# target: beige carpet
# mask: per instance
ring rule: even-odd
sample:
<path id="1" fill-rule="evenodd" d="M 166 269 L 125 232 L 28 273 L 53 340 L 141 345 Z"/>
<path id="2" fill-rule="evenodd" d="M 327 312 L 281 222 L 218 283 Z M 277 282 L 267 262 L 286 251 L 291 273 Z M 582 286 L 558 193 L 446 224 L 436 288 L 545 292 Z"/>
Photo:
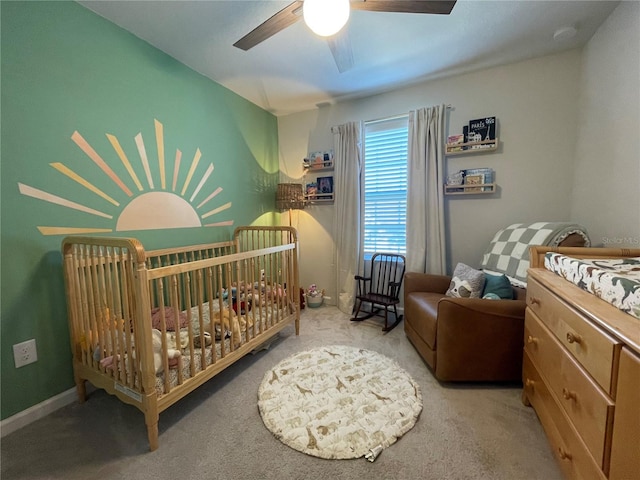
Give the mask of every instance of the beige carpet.
<path id="1" fill-rule="evenodd" d="M 197 480 L 559 480 L 563 478 L 534 410 L 521 403 L 522 385 L 476 384 L 443 384 L 438 382 L 407 339 L 402 324 L 386 334 L 382 332 L 380 318 L 350 323 L 349 316 L 328 305 L 302 311 L 300 336 L 296 336 L 292 325 L 284 329 L 278 341 L 268 350 L 247 356 L 159 414 L 160 448 L 150 453 L 143 415 L 135 408 L 102 391 L 95 391 L 83 405 L 75 402 L 1 439 L 0 476 L 1 480 L 162 480 L 166 479 Z M 418 383 L 422 395 L 423 409 L 416 424 L 372 463 L 365 460 L 328 460 L 301 453 L 283 444 L 265 427 L 257 407 L 257 390 L 266 373 L 284 359 L 298 352 L 336 344 L 376 351 L 397 362 Z"/>
<path id="2" fill-rule="evenodd" d="M 258 395 L 258 406 L 265 426 L 281 441 L 294 449 L 313 456 L 329 459 L 345 459 L 358 458 L 386 448 L 414 426 L 422 409 L 422 397 L 418 386 L 408 374 L 393 360 L 374 351 L 342 345 L 330 345 L 301 352 L 284 359 L 266 373 L 260 385 Z"/>

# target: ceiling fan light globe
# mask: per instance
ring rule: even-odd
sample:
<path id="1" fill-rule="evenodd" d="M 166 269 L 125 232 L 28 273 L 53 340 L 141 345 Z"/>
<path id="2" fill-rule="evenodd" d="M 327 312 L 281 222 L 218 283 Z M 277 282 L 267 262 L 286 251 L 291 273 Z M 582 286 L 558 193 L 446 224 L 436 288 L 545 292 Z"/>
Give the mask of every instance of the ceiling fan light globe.
<path id="1" fill-rule="evenodd" d="M 350 11 L 349 0 L 304 0 L 303 7 L 303 17 L 308 27 L 316 34 L 320 36 L 326 37 L 334 35 L 342 29 L 349 19 Z"/>

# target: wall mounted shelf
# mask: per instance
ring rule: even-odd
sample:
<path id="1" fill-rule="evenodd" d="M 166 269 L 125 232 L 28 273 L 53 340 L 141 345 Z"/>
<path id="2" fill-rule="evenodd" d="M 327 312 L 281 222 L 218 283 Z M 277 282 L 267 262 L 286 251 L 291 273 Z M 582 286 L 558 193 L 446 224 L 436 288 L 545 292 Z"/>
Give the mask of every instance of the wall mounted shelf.
<path id="1" fill-rule="evenodd" d="M 328 194 L 317 194 L 305 195 L 305 201 L 308 203 L 333 203 L 334 199 L 334 195 L 335 194 L 332 193 Z"/>
<path id="2" fill-rule="evenodd" d="M 489 184 L 469 185 L 444 185 L 444 195 L 467 195 L 490 194 L 495 193 L 497 186 L 494 182 Z"/>
<path id="3" fill-rule="evenodd" d="M 455 144 L 446 144 L 445 153 L 446 156 L 464 155 L 490 152 L 497 151 L 499 144 L 499 138 L 490 140 L 486 140 L 478 142 L 471 142 Z"/>
<path id="4" fill-rule="evenodd" d="M 303 162 L 303 166 L 305 174 L 310 173 L 321 171 L 328 171 L 333 170 L 334 166 L 333 160 L 329 160 L 331 161 L 326 161 L 319 164 L 315 163 L 309 163 Z"/>
<path id="5" fill-rule="evenodd" d="M 330 204 L 334 202 L 334 187 L 333 174 L 328 172 L 333 172 L 334 166 L 333 158 L 329 160 L 325 160 L 321 162 L 303 162 L 304 173 L 303 177 L 304 181 L 303 187 L 305 192 L 304 198 L 306 203 L 313 204 Z M 310 184 L 307 179 L 311 182 Z"/>

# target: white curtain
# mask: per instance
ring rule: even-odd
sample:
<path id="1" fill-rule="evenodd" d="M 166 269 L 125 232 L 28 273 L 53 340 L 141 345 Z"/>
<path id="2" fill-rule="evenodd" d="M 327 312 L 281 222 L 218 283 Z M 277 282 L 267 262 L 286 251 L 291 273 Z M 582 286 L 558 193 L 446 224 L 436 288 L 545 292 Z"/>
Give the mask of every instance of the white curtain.
<path id="1" fill-rule="evenodd" d="M 360 145 L 360 123 L 351 122 L 332 128 L 334 138 L 335 202 L 334 229 L 337 303 L 339 310 L 351 314 L 356 294 L 355 274 L 357 274 L 360 245 L 360 228 L 361 222 L 360 203 L 361 168 Z"/>
<path id="2" fill-rule="evenodd" d="M 444 175 L 444 125 L 446 106 L 442 105 L 409 112 L 408 149 L 407 239 L 407 271 L 441 274 L 445 273 L 446 267 L 445 235 L 444 228 L 444 197 L 443 193 Z"/>

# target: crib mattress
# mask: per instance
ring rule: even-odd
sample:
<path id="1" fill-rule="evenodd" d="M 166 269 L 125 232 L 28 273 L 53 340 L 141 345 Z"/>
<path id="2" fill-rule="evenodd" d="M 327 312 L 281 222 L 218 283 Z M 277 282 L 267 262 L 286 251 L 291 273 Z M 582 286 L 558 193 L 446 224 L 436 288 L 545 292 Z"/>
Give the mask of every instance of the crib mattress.
<path id="1" fill-rule="evenodd" d="M 225 355 L 229 355 L 234 349 L 231 345 L 231 339 L 228 335 L 224 339 L 216 340 L 210 345 L 205 347 L 193 347 L 193 373 L 191 369 L 192 352 L 189 348 L 180 348 L 181 354 L 181 362 L 179 367 L 170 368 L 168 372 L 162 371 L 155 376 L 155 391 L 161 395 L 167 393 L 165 379 L 168 375 L 168 383 L 171 390 L 180 384 L 180 376 L 185 381 L 214 363 L 213 353 L 215 348 L 215 361 L 222 359 L 222 342 L 224 342 L 225 350 Z M 266 331 L 291 313 L 287 307 L 281 308 L 257 307 L 245 317 L 246 321 L 251 316 L 251 325 L 243 328 L 240 335 L 242 345 L 256 336 L 260 335 L 259 331 Z M 194 336 L 199 335 L 200 328 L 197 307 L 193 307 L 191 321 L 191 328 Z M 130 373 L 128 369 L 128 363 L 125 356 L 125 361 L 118 362 L 118 370 L 126 375 L 127 381 L 130 381 Z M 208 304 L 205 302 L 202 313 L 204 322 L 210 322 Z M 213 302 L 213 311 L 220 311 L 217 302 Z M 136 390 L 140 388 L 139 379 L 134 382 Z M 182 332 L 188 332 L 188 329 L 181 329 Z M 247 329 L 251 337 L 247 338 Z"/>
<path id="2" fill-rule="evenodd" d="M 217 340 L 211 345 L 204 348 L 200 347 L 194 348 L 193 357 L 193 361 L 196 374 L 213 363 L 213 350 L 215 347 L 216 353 L 215 358 L 220 359 L 222 355 L 222 350 L 221 341 L 224 341 L 226 356 L 232 351 L 231 339 L 228 337 L 223 340 Z M 290 313 L 285 309 L 272 310 L 263 307 L 261 313 L 253 312 L 255 318 L 254 323 L 259 324 L 261 320 L 263 330 L 268 329 L 276 323 L 278 318 L 282 318 Z M 182 364 L 181 373 L 184 381 L 192 376 L 190 364 L 191 362 L 191 351 L 187 348 L 181 349 L 182 355 Z M 160 394 L 166 393 L 165 388 L 165 378 L 166 372 L 160 372 L 156 377 L 155 390 Z M 168 372 L 170 388 L 173 388 L 179 384 L 179 373 L 177 368 L 170 368 Z M 199 322 L 194 308 L 194 314 L 192 318 L 192 328 L 195 335 L 199 335 Z M 251 325 L 248 329 L 253 338 L 258 333 L 258 329 Z M 246 329 L 241 332 L 242 344 L 248 341 Z M 209 321 L 208 309 L 203 309 L 203 315 L 205 322 Z"/>
<path id="3" fill-rule="evenodd" d="M 640 319 L 640 257 L 636 257 L 609 259 L 580 259 L 557 253 L 550 252 L 545 255 L 545 268 L 557 274 L 586 291 L 608 302 L 622 311 Z"/>

